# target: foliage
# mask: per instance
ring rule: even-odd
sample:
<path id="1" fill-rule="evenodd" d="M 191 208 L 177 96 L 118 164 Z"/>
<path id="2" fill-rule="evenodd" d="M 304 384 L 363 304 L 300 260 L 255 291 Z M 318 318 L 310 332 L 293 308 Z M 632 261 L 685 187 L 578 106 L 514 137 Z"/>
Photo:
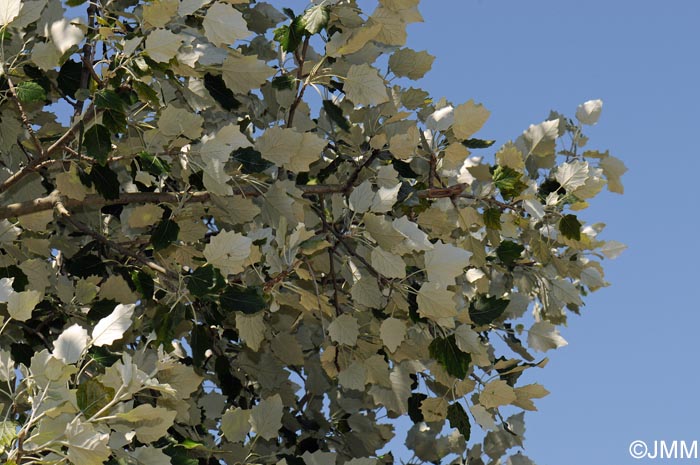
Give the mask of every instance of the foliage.
<path id="1" fill-rule="evenodd" d="M 600 260 L 617 256 L 625 246 L 597 238 L 604 226 L 577 216 L 604 187 L 621 194 L 624 164 L 606 152 L 585 151 L 584 125 L 596 124 L 603 103 L 595 99 L 578 107 L 575 120 L 554 113 L 496 151 L 494 164 L 470 151 L 488 149 L 495 141 L 474 137 L 490 115 L 481 104 L 430 100 L 427 93 L 408 84 L 430 70 L 434 56 L 406 48 L 406 24 L 422 20 L 415 0 L 381 0 L 372 14 L 362 13 L 354 0 L 325 0 L 298 12 L 248 0 L 118 1 L 0 0 L 0 262 L 0 369 L 2 416 L 0 454 L 5 463 L 146 464 L 246 463 L 304 465 L 392 463 L 392 453 L 379 453 L 394 434 L 391 420 L 407 415 L 414 423 L 405 442 L 417 461 L 437 463 L 449 456 L 468 463 L 497 463 L 524 439 L 523 410 L 536 410 L 532 400 L 548 394 L 542 386 L 518 381 L 523 372 L 547 364 L 532 354 L 566 345 L 557 328 L 583 305 L 582 296 L 606 285 Z M 488 431 L 482 444 L 470 437 L 478 428 Z M 77 8 L 87 11 L 87 19 L 71 20 Z M 518 453 L 506 463 L 531 463 Z"/>

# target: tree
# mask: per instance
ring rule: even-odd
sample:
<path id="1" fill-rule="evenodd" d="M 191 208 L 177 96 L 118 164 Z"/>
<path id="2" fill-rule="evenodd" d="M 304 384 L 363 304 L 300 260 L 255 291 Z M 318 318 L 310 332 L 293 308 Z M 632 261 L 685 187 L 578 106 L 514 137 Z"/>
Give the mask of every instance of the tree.
<path id="1" fill-rule="evenodd" d="M 428 71 L 435 57 L 406 47 L 406 24 L 422 20 L 415 0 L 382 0 L 369 16 L 361 12 L 354 0 L 326 0 L 299 11 L 243 0 L 117 1 L 0 0 L 0 249 L 0 369 L 2 413 L 0 451 L 6 464 L 181 464 L 249 463 L 299 465 L 392 463 L 392 453 L 376 455 L 393 436 L 392 420 L 406 415 L 413 424 L 406 442 L 419 462 L 498 460 L 523 442 L 523 410 L 536 410 L 533 400 L 549 393 L 542 385 L 518 382 L 523 371 L 545 366 L 547 359 L 532 355 L 566 345 L 557 328 L 583 305 L 583 296 L 606 285 L 600 260 L 617 256 L 625 246 L 598 239 L 602 224 L 585 222 L 577 216 L 604 187 L 622 194 L 623 163 L 605 152 L 585 149 L 584 125 L 596 124 L 603 103 L 595 99 L 579 106 L 574 120 L 555 113 L 496 151 L 493 164 L 481 157 L 495 141 L 474 138 L 490 112 L 473 100 L 456 106 L 409 85 Z M 472 427 L 487 431 L 482 445 L 469 440 Z M 526 464 L 531 461 L 517 453 L 507 463 Z M 87 20 L 70 20 L 78 11 L 87 11 Z"/>

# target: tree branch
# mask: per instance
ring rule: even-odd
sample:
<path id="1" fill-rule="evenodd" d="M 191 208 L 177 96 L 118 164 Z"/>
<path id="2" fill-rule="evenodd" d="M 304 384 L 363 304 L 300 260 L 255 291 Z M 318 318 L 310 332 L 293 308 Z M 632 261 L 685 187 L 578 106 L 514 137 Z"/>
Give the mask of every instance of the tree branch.
<path id="1" fill-rule="evenodd" d="M 308 34 L 303 43 L 301 55 L 297 59 L 298 63 L 296 91 L 297 96 L 296 97 L 290 108 L 286 126 L 289 129 L 292 125 L 296 110 L 303 98 L 307 85 L 306 81 L 302 86 L 303 72 L 303 67 L 305 62 L 309 44 L 310 37 Z"/>
<path id="2" fill-rule="evenodd" d="M 134 260 L 171 280 L 178 280 L 178 275 L 175 273 L 166 269 L 157 263 L 127 249 L 119 244 L 108 239 L 103 235 L 93 230 L 83 223 L 73 218 L 69 211 L 66 208 L 61 199 L 57 199 L 54 204 L 56 211 L 59 215 L 76 229 L 93 238 L 104 245 L 118 252 L 124 256 L 133 258 Z"/>
<path id="3" fill-rule="evenodd" d="M 9 75 L 6 75 L 6 79 L 10 93 L 11 98 L 17 107 L 20 113 L 20 118 L 22 123 L 28 132 L 35 148 L 37 152 L 37 157 L 42 158 L 44 154 L 44 149 L 33 128 L 17 94 L 16 89 Z"/>
<path id="4" fill-rule="evenodd" d="M 207 203 L 212 195 L 208 192 L 137 192 L 135 193 L 123 193 L 116 199 L 106 199 L 98 194 L 87 195 L 83 200 L 65 199 L 63 204 L 70 209 L 78 209 L 90 207 L 100 208 L 105 206 L 134 204 L 161 203 L 179 204 L 184 198 L 186 203 Z M 57 190 L 47 196 L 28 201 L 15 203 L 0 207 L 0 220 L 27 215 L 53 209 L 55 201 L 61 197 Z M 417 191 L 416 194 L 419 198 L 432 199 L 458 197 L 467 198 L 489 202 L 491 199 L 484 199 L 464 194 L 467 184 L 458 184 L 445 188 L 436 188 Z M 314 185 L 300 185 L 296 187 L 302 191 L 305 196 L 335 193 L 348 193 L 348 183 L 344 184 Z M 234 195 L 240 195 L 248 197 L 256 197 L 265 194 L 251 187 L 234 190 Z M 503 208 L 513 208 L 513 205 L 498 203 Z"/>

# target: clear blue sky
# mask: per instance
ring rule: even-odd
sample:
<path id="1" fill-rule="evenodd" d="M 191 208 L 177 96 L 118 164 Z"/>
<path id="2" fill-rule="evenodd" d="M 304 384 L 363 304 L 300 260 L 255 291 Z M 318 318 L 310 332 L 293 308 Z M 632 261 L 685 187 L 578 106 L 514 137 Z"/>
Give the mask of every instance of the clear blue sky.
<path id="1" fill-rule="evenodd" d="M 492 111 L 491 119 L 478 135 L 501 142 L 514 138 L 531 123 L 541 122 L 552 108 L 572 116 L 578 103 L 595 98 L 604 99 L 603 113 L 598 125 L 589 131 L 591 147 L 609 150 L 630 168 L 624 178 L 625 196 L 606 194 L 580 216 L 592 222 L 602 221 L 608 224 L 604 238 L 623 241 L 630 247 L 618 260 L 606 262 L 607 278 L 613 285 L 589 296 L 582 317 L 574 317 L 563 333 L 570 345 L 551 354 L 551 363 L 528 378 L 543 383 L 552 393 L 537 403 L 540 411 L 526 414 L 526 453 L 539 465 L 670 463 L 675 461 L 631 459 L 627 448 L 632 440 L 700 440 L 700 426 L 696 418 L 700 409 L 697 331 L 700 326 L 700 307 L 697 296 L 700 262 L 697 176 L 700 171 L 700 155 L 696 138 L 700 121 L 700 1 L 599 0 L 577 1 L 565 0 L 424 0 L 420 7 L 426 21 L 409 29 L 409 47 L 428 50 L 437 57 L 432 72 L 419 83 L 436 97 L 443 95 L 456 104 L 474 98 Z"/>

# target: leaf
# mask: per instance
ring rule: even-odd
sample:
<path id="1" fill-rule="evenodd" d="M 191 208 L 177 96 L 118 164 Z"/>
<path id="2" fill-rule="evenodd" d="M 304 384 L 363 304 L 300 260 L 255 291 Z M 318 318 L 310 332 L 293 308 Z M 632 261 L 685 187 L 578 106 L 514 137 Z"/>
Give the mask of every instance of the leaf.
<path id="1" fill-rule="evenodd" d="M 227 56 L 222 67 L 222 73 L 223 79 L 227 87 L 235 93 L 247 94 L 251 90 L 261 86 L 266 80 L 274 75 L 276 71 L 265 63 L 254 56 L 246 56 L 236 53 L 232 53 Z"/>
<path id="2" fill-rule="evenodd" d="M 482 391 L 479 395 L 479 403 L 487 409 L 508 405 L 516 401 L 516 395 L 512 387 L 508 385 L 506 381 L 498 379 L 490 382 L 485 385 Z"/>
<path id="3" fill-rule="evenodd" d="M 562 235 L 567 238 L 572 240 L 581 241 L 581 228 L 582 226 L 575 215 L 571 214 L 567 214 L 562 217 L 559 222 L 559 229 Z"/>
<path id="4" fill-rule="evenodd" d="M 575 161 L 569 162 L 558 166 L 555 177 L 556 181 L 567 191 L 571 191 L 584 185 L 588 179 L 589 169 L 588 162 L 577 160 Z"/>
<path id="5" fill-rule="evenodd" d="M 158 440 L 166 435 L 167 431 L 172 425 L 177 413 L 176 411 L 160 407 L 154 407 L 148 404 L 142 404 L 124 413 L 118 413 L 116 416 L 120 419 L 132 424 L 135 431 L 137 439 L 143 443 L 149 443 Z"/>
<path id="6" fill-rule="evenodd" d="M 18 84 L 16 88 L 17 97 L 21 102 L 26 103 L 41 102 L 46 100 L 46 92 L 42 86 L 37 83 L 33 81 L 25 81 Z"/>
<path id="7" fill-rule="evenodd" d="M 180 230 L 179 226 L 174 220 L 166 219 L 161 221 L 156 225 L 151 234 L 150 243 L 152 244 L 155 251 L 161 250 L 166 248 L 171 244 L 176 241 Z"/>
<path id="8" fill-rule="evenodd" d="M 180 35 L 174 33 L 166 29 L 155 29 L 148 34 L 145 44 L 145 51 L 149 56 L 153 60 L 160 63 L 167 63 L 176 55 L 182 43 L 183 39 Z"/>
<path id="9" fill-rule="evenodd" d="M 522 176 L 522 173 L 510 167 L 498 165 L 493 172 L 493 182 L 499 189 L 504 199 L 513 199 L 519 195 L 528 187 L 526 183 L 521 180 Z"/>
<path id="10" fill-rule="evenodd" d="M 226 439 L 232 442 L 244 442 L 251 429 L 251 425 L 250 421 L 251 415 L 251 410 L 244 410 L 240 408 L 234 408 L 236 409 L 226 411 L 221 419 L 221 432 L 225 435 Z"/>
<path id="11" fill-rule="evenodd" d="M 495 297 L 486 297 L 482 295 L 479 295 L 470 302 L 469 313 L 472 322 L 479 326 L 490 324 L 501 316 L 509 304 L 509 300 Z"/>
<path id="12" fill-rule="evenodd" d="M 330 7 L 320 3 L 319 5 L 313 6 L 306 11 L 302 17 L 301 23 L 303 24 L 305 30 L 311 35 L 316 34 L 326 27 L 328 23 L 330 15 Z"/>
<path id="13" fill-rule="evenodd" d="M 310 165 L 320 159 L 327 142 L 313 133 L 303 133 L 291 128 L 272 127 L 265 132 L 255 143 L 255 148 L 261 153 L 262 157 L 278 166 L 283 167 L 294 172 L 302 172 L 309 171 Z"/>
<path id="14" fill-rule="evenodd" d="M 17 437 L 17 433 L 20 429 L 20 425 L 14 421 L 8 420 L 0 421 L 0 454 L 5 453 L 10 447 L 14 441 Z M 14 462 L 8 460 L 4 465 L 14 465 Z"/>
<path id="15" fill-rule="evenodd" d="M 233 154 L 233 159 L 241 163 L 241 171 L 246 174 L 251 174 L 260 173 L 274 165 L 263 158 L 260 152 L 251 147 L 237 148 Z"/>
<path id="16" fill-rule="evenodd" d="M 349 314 L 342 314 L 333 321 L 328 327 L 328 334 L 333 341 L 339 344 L 343 344 L 351 347 L 356 345 L 359 334 L 359 328 L 357 320 Z"/>
<path id="17" fill-rule="evenodd" d="M 284 25 L 278 28 L 274 32 L 274 38 L 281 46 L 283 51 L 288 52 L 295 52 L 298 48 L 306 32 L 305 26 L 302 17 L 295 17 L 292 11 L 290 17 L 292 21 L 290 25 Z"/>
<path id="18" fill-rule="evenodd" d="M 12 22 L 19 14 L 22 7 L 22 0 L 0 0 L 0 27 L 6 26 Z"/>
<path id="19" fill-rule="evenodd" d="M 11 278 L 3 277 L 0 281 L 0 303 L 7 303 L 9 298 L 11 294 L 15 292 L 12 286 L 15 278 Z"/>
<path id="20" fill-rule="evenodd" d="M 209 264 L 213 265 L 220 270 L 224 277 L 231 274 L 236 274 L 243 271 L 243 265 L 246 259 L 250 256 L 252 245 L 251 239 L 233 231 L 229 231 L 221 230 L 217 235 L 212 237 L 204 249 L 204 256 Z"/>
<path id="21" fill-rule="evenodd" d="M 216 294 L 219 290 L 223 289 L 226 283 L 224 278 L 219 271 L 213 265 L 209 264 L 197 268 L 189 277 L 187 281 L 187 287 L 191 294 L 196 297 L 202 297 L 206 295 L 211 295 Z"/>
<path id="22" fill-rule="evenodd" d="M 92 332 L 92 345 L 98 347 L 111 345 L 115 341 L 122 338 L 125 332 L 132 325 L 132 316 L 135 308 L 135 304 L 120 304 L 115 307 L 113 312 L 108 316 L 102 319 L 97 323 Z"/>
<path id="23" fill-rule="evenodd" d="M 112 149 L 111 134 L 108 128 L 100 124 L 96 124 L 92 126 L 85 132 L 83 142 L 84 143 L 87 155 L 97 160 L 100 165 L 105 165 L 109 154 Z"/>
<path id="24" fill-rule="evenodd" d="M 484 210 L 483 216 L 484 222 L 487 228 L 498 231 L 501 230 L 501 216 L 502 212 L 499 208 L 493 207 L 495 208 L 489 208 Z"/>
<path id="25" fill-rule="evenodd" d="M 81 382 L 78 386 L 76 393 L 76 397 L 78 408 L 82 411 L 86 418 L 90 418 L 106 406 L 114 398 L 115 390 L 102 384 L 97 378 L 93 377 Z"/>
<path id="26" fill-rule="evenodd" d="M 251 34 L 243 17 L 242 13 L 237 10 L 232 6 L 221 2 L 215 2 L 207 11 L 202 24 L 207 39 L 216 46 L 223 46 L 225 47 L 233 45 L 237 40 L 246 38 Z"/>
<path id="27" fill-rule="evenodd" d="M 221 75 L 214 75 L 210 73 L 206 73 L 204 77 L 204 86 L 214 100 L 219 103 L 224 110 L 231 111 L 240 107 L 240 102 L 235 97 L 233 92 L 228 88 L 227 88 L 223 78 Z"/>
<path id="28" fill-rule="evenodd" d="M 113 171 L 106 165 L 93 164 L 90 173 L 89 178 L 95 188 L 105 199 L 110 200 L 118 199 L 120 190 L 120 182 L 115 172 Z"/>
<path id="29" fill-rule="evenodd" d="M 30 319 L 35 308 L 43 298 L 43 293 L 33 290 L 27 290 L 29 291 L 17 292 L 8 295 L 7 311 L 10 317 L 19 321 L 26 321 Z"/>
<path id="30" fill-rule="evenodd" d="M 439 324 L 444 323 L 449 327 L 453 327 L 455 322 L 451 320 L 457 315 L 456 305 L 453 300 L 454 292 L 447 290 L 446 285 L 441 283 L 427 282 L 423 283 L 417 295 L 418 312 L 423 317 L 429 318 Z"/>
<path id="31" fill-rule="evenodd" d="M 88 343 L 88 333 L 83 327 L 76 323 L 63 331 L 53 343 L 54 348 L 53 355 L 67 364 L 74 364 L 79 360 Z"/>
<path id="32" fill-rule="evenodd" d="M 590 100 L 585 102 L 577 107 L 576 113 L 576 117 L 582 124 L 591 125 L 596 124 L 599 118 L 602 111 L 603 101 L 598 99 L 599 100 Z"/>
<path id="33" fill-rule="evenodd" d="M 473 100 L 470 100 L 464 104 L 457 106 L 454 110 L 454 121 L 452 126 L 455 136 L 459 139 L 464 140 L 468 139 L 482 127 L 491 113 L 480 104 L 475 104 Z"/>
<path id="34" fill-rule="evenodd" d="M 522 254 L 525 249 L 523 245 L 516 243 L 512 241 L 502 241 L 500 245 L 496 248 L 496 254 L 499 260 L 508 266 L 512 266 L 516 260 L 520 258 Z"/>
<path id="35" fill-rule="evenodd" d="M 448 403 L 446 399 L 442 397 L 438 397 L 434 398 L 426 398 L 421 403 L 421 412 L 423 417 L 423 421 L 428 422 L 435 422 L 444 420 L 447 416 L 448 407 Z"/>
<path id="36" fill-rule="evenodd" d="M 356 105 L 378 105 L 389 101 L 388 91 L 385 82 L 376 69 L 365 63 L 358 65 L 351 65 L 344 83 L 344 91 L 348 98 Z"/>
<path id="37" fill-rule="evenodd" d="M 141 151 L 143 152 L 139 152 L 138 157 L 141 167 L 141 169 L 147 171 L 151 174 L 155 176 L 159 176 L 167 174 L 170 172 L 171 168 L 170 164 L 166 161 L 146 151 Z"/>
<path id="38" fill-rule="evenodd" d="M 461 141 L 461 143 L 466 147 L 472 149 L 481 149 L 490 147 L 497 141 L 493 140 L 485 140 L 479 139 L 472 138 Z"/>
<path id="39" fill-rule="evenodd" d="M 243 288 L 236 286 L 227 286 L 219 296 L 221 307 L 224 310 L 241 312 L 245 314 L 254 314 L 268 307 L 268 305 L 261 294 L 258 288 L 251 287 Z"/>
<path id="40" fill-rule="evenodd" d="M 240 312 L 236 312 L 235 316 L 236 328 L 238 331 L 240 338 L 245 342 L 248 347 L 254 351 L 258 351 L 262 342 L 265 340 L 265 335 L 266 325 L 264 321 L 265 312 L 258 312 L 250 315 Z"/>
<path id="41" fill-rule="evenodd" d="M 429 344 L 429 354 L 434 359 L 445 369 L 447 373 L 459 379 L 465 379 L 468 373 L 471 360 L 470 355 L 462 352 L 457 346 L 454 334 L 444 338 L 437 337 Z"/>
<path id="42" fill-rule="evenodd" d="M 447 419 L 449 420 L 451 428 L 456 428 L 464 437 L 465 441 L 469 441 L 470 437 L 471 427 L 468 415 L 460 403 L 454 402 L 447 408 Z"/>
<path id="43" fill-rule="evenodd" d="M 349 132 L 351 127 L 350 123 L 346 119 L 341 108 L 330 100 L 323 100 L 322 104 L 324 110 L 331 121 L 344 131 Z"/>
<path id="44" fill-rule="evenodd" d="M 66 424 L 65 434 L 67 441 L 68 450 L 67 457 L 70 463 L 85 465 L 102 465 L 111 454 L 111 450 L 108 445 L 110 435 L 106 433 L 98 433 L 91 424 L 78 421 L 74 421 Z"/>
<path id="45" fill-rule="evenodd" d="M 391 317 L 383 321 L 380 328 L 380 336 L 385 347 L 387 347 L 391 353 L 395 352 L 404 340 L 406 336 L 406 323 L 402 320 Z"/>
<path id="46" fill-rule="evenodd" d="M 281 421 L 284 408 L 282 400 L 279 394 L 275 395 L 262 400 L 252 409 L 250 417 L 250 422 L 252 429 L 256 434 L 264 439 L 270 440 L 278 438 L 278 432 L 282 425 Z"/>
<path id="47" fill-rule="evenodd" d="M 393 278 L 402 279 L 406 277 L 406 264 L 403 259 L 399 256 L 386 251 L 380 247 L 375 247 L 371 253 L 371 263 L 373 268 L 382 275 L 388 278 Z"/>
<path id="48" fill-rule="evenodd" d="M 152 299 L 155 289 L 155 284 L 153 278 L 149 274 L 142 270 L 138 270 L 131 273 L 131 279 L 135 286 L 137 291 L 141 294 L 142 298 L 148 300 Z"/>
<path id="49" fill-rule="evenodd" d="M 422 78 L 432 67 L 435 57 L 424 51 L 418 52 L 409 48 L 404 48 L 393 53 L 389 59 L 389 68 L 397 77 L 408 77 L 409 79 L 416 80 Z"/>
<path id="50" fill-rule="evenodd" d="M 526 410 L 536 411 L 537 410 L 531 399 L 536 398 L 542 398 L 548 395 L 549 391 L 539 384 L 535 383 L 516 388 L 514 388 L 517 400 L 512 404 Z"/>
<path id="51" fill-rule="evenodd" d="M 438 282 L 445 285 L 454 285 L 456 277 L 464 274 L 464 270 L 470 263 L 471 252 L 451 244 L 445 244 L 440 241 L 434 244 L 434 248 L 425 252 L 425 266 L 429 282 Z"/>
<path id="52" fill-rule="evenodd" d="M 528 344 L 534 351 L 543 352 L 565 346 L 569 343 L 560 335 L 558 329 L 552 324 L 546 321 L 540 321 L 532 325 L 528 332 Z"/>

